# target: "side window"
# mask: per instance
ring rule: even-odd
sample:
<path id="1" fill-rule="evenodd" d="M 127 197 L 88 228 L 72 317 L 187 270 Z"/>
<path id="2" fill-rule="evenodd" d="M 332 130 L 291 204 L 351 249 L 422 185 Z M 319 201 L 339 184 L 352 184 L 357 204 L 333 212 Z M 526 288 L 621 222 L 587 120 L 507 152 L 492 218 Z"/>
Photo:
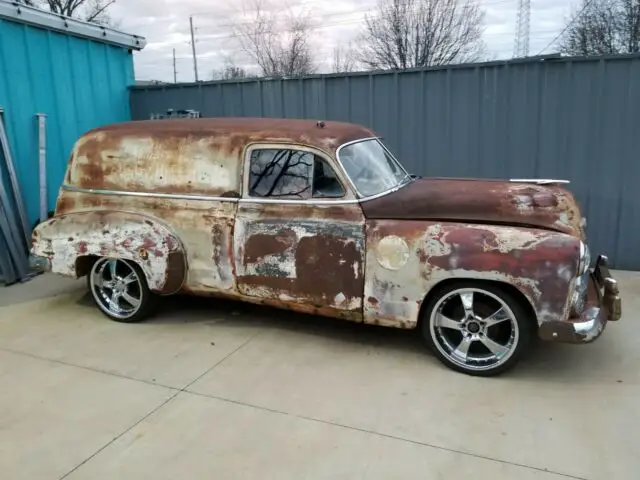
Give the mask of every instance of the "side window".
<path id="1" fill-rule="evenodd" d="M 261 149 L 252 151 L 250 159 L 249 195 L 253 197 L 290 199 L 337 198 L 345 195 L 345 191 L 334 171 L 323 159 L 311 153 L 303 151 L 282 149 Z"/>
<path id="2" fill-rule="evenodd" d="M 249 193 L 252 197 L 275 198 L 284 198 L 307 199 L 311 197 L 311 184 L 313 161 L 313 154 L 301 151 L 274 149 L 265 149 L 263 150 L 254 150 L 251 155 L 250 162 Z"/>
<path id="3" fill-rule="evenodd" d="M 345 195 L 345 191 L 334 171 L 324 160 L 316 156 L 314 163 L 313 188 L 313 198 L 337 198 Z"/>

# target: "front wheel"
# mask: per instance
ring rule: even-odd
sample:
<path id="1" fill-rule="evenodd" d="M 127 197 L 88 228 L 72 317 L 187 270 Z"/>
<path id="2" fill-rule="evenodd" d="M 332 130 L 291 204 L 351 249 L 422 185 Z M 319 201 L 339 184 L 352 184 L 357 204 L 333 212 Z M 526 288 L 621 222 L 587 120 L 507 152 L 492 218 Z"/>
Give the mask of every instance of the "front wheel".
<path id="1" fill-rule="evenodd" d="M 94 264 L 89 274 L 88 284 L 95 302 L 101 311 L 111 319 L 120 322 L 131 323 L 140 321 L 145 319 L 151 314 L 157 303 L 157 298 L 149 289 L 144 274 L 138 265 L 130 261 L 114 258 L 100 258 Z"/>
<path id="2" fill-rule="evenodd" d="M 426 307 L 421 325 L 422 334 L 427 344 L 443 364 L 456 371 L 477 376 L 492 376 L 500 374 L 512 368 L 527 351 L 532 339 L 532 323 L 529 313 L 518 300 L 498 286 L 471 282 L 461 282 L 442 287 L 432 295 Z"/>

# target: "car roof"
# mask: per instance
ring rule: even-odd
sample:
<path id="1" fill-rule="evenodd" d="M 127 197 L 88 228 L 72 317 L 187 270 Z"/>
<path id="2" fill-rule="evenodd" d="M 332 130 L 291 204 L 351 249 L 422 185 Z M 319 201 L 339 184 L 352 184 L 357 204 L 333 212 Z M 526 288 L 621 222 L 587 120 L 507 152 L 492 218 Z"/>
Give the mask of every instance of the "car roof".
<path id="1" fill-rule="evenodd" d="M 374 132 L 360 125 L 344 122 L 295 119 L 239 117 L 219 117 L 213 118 L 151 120 L 124 122 L 103 126 L 92 130 L 86 134 L 101 132 L 125 134 L 127 136 L 148 135 L 170 136 L 191 134 L 201 136 L 229 137 L 234 143 L 238 142 L 251 143 L 263 141 L 274 142 L 298 143 L 315 147 L 334 152 L 339 146 L 349 142 L 377 136 Z"/>

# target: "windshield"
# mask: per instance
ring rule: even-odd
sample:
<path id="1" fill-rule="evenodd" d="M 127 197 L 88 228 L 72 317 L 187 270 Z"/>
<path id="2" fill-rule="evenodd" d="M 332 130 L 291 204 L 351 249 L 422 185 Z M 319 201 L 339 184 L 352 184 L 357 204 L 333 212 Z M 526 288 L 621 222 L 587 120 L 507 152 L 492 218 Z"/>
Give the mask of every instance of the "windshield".
<path id="1" fill-rule="evenodd" d="M 359 194 L 365 197 L 375 195 L 393 189 L 409 178 L 408 174 L 395 158 L 387 150 L 378 139 L 369 139 L 348 145 L 340 149 L 338 154 L 339 159 Z"/>

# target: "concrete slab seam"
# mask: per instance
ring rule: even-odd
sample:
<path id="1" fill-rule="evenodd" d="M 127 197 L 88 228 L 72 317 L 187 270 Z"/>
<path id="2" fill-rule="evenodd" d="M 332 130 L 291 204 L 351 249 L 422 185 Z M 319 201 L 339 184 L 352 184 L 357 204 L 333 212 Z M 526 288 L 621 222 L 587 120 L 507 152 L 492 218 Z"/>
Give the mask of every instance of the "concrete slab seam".
<path id="1" fill-rule="evenodd" d="M 505 460 L 486 456 L 453 448 L 397 436 L 353 426 L 341 424 L 326 420 L 291 413 L 227 398 L 188 390 L 183 392 L 190 394 L 237 405 L 256 409 L 272 413 L 289 416 L 299 419 L 323 424 L 368 434 L 421 446 L 463 455 L 489 461 L 528 469 L 546 473 L 553 474 L 576 480 L 591 480 L 591 479 L 570 474 Z"/>
<path id="2" fill-rule="evenodd" d="M 179 390 L 158 405 L 133 424 L 127 428 L 104 445 L 95 452 L 81 462 L 59 478 L 59 480 L 62 480 L 67 477 L 88 462 L 124 435 L 162 408 L 177 397 L 183 391 Z"/>
<path id="3" fill-rule="evenodd" d="M 183 390 L 178 387 L 169 386 L 161 383 L 153 382 L 146 380 L 132 377 L 115 372 L 95 368 L 76 364 L 33 354 L 29 352 L 20 351 L 4 347 L 0 347 L 0 351 L 29 357 L 33 359 L 54 363 L 65 366 L 76 368 L 107 375 L 127 380 L 129 380 L 145 384 L 177 391 L 178 393 Z"/>
<path id="4" fill-rule="evenodd" d="M 178 390 L 172 395 L 119 434 L 73 468 L 59 478 L 59 480 L 63 480 L 84 465 L 103 451 L 116 441 L 148 418 L 150 417 L 176 398 L 190 386 L 222 363 L 243 348 L 261 332 L 258 332 L 252 336 L 204 372 L 182 388 Z M 175 390 L 176 389 L 170 386 L 171 390 Z M 146 383 L 150 382 L 142 382 Z"/>
<path id="5" fill-rule="evenodd" d="M 221 359 L 219 360 L 205 371 L 187 384 L 180 390 L 182 392 L 187 391 L 188 388 L 202 378 L 219 366 L 224 362 L 243 348 L 261 334 L 264 332 L 259 331 L 252 335 L 240 345 Z"/>

